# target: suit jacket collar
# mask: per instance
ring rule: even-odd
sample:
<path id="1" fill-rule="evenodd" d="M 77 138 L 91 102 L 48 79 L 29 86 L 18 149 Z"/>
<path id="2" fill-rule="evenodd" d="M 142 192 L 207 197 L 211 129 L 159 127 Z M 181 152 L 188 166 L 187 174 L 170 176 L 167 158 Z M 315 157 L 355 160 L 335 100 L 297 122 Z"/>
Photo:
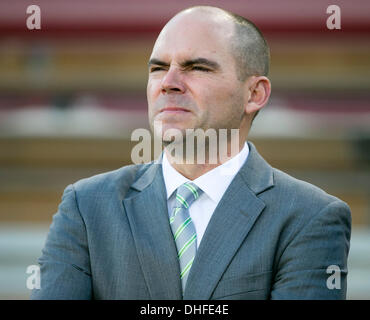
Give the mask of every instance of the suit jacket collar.
<path id="1" fill-rule="evenodd" d="M 274 186 L 273 175 L 273 169 L 264 159 L 258 152 L 256 148 L 253 143 L 248 141 L 248 144 L 250 149 L 250 153 L 246 162 L 241 169 L 239 173 L 242 177 L 249 188 L 257 195 L 260 193 L 265 191 L 270 188 Z"/>
<path id="2" fill-rule="evenodd" d="M 141 176 L 139 172 L 139 177 L 130 187 L 138 191 L 142 191 L 143 190 L 147 187 L 153 182 L 157 175 L 162 176 L 162 179 L 163 178 L 161 170 L 162 162 L 162 154 L 158 159 L 148 164 L 145 164 L 141 170 L 140 171 L 144 173 Z"/>
<path id="3" fill-rule="evenodd" d="M 273 186 L 273 169 L 259 154 L 252 142 L 248 142 L 250 152 L 247 160 L 233 180 L 214 212 L 204 235 L 189 275 L 183 299 L 209 299 L 231 260 L 251 229 L 253 225 L 265 206 L 264 202 L 256 196 Z M 152 299 L 181 299 L 181 287 L 175 242 L 173 238 L 168 219 L 166 196 L 160 160 L 155 164 L 144 165 L 144 172 L 131 187 L 136 190 L 135 194 L 123 201 L 132 230 L 139 258 Z"/>

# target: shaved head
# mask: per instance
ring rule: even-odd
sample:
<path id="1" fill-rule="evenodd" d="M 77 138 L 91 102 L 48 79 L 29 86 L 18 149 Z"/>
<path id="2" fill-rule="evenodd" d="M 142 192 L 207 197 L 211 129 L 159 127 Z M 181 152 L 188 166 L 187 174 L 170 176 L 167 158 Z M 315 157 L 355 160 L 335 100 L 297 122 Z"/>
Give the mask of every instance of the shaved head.
<path id="1" fill-rule="evenodd" d="M 240 80 L 243 81 L 250 76 L 254 75 L 259 76 L 267 76 L 269 72 L 270 54 L 268 45 L 262 34 L 255 24 L 243 17 L 220 8 L 209 6 L 195 6 L 179 12 L 173 19 L 180 15 L 197 13 L 210 15 L 220 20 L 231 22 L 233 31 L 232 35 L 228 41 L 230 50 L 235 59 L 237 73 Z"/>

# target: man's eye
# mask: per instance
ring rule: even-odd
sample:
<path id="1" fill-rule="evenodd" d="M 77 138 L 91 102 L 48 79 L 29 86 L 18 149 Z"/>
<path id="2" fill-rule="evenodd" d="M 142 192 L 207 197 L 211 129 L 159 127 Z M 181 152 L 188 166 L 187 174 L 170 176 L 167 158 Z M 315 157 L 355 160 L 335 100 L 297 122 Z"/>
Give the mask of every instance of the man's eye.
<path id="1" fill-rule="evenodd" d="M 152 72 L 164 70 L 163 67 L 152 67 L 151 69 L 150 67 L 150 72 Z"/>

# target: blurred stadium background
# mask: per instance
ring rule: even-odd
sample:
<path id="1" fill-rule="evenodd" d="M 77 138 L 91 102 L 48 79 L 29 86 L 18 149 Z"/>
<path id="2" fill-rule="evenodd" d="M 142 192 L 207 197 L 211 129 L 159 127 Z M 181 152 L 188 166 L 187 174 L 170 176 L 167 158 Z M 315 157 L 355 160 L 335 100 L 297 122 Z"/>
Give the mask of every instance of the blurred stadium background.
<path id="1" fill-rule="evenodd" d="M 26 267 L 37 263 L 48 229 L 65 187 L 78 179 L 117 168 L 130 163 L 131 133 L 135 128 L 148 128 L 146 99 L 147 63 L 156 36 L 167 20 L 181 9 L 197 4 L 211 4 L 233 11 L 254 21 L 266 36 L 271 49 L 272 63 L 270 76 L 274 90 L 269 105 L 256 117 L 250 138 L 270 163 L 298 178 L 311 182 L 346 201 L 352 209 L 353 229 L 349 263 L 348 299 L 370 299 L 370 50 L 370 1 L 334 1 L 341 9 L 341 30 L 326 29 L 327 7 L 333 2 L 321 0 L 304 1 L 288 0 L 179 1 L 123 0 L 26 1 L 2 0 L 0 4 L 0 299 L 28 299 L 29 291 L 26 287 Z M 35 3 L 41 7 L 41 30 L 27 30 L 26 25 L 26 7 Z"/>

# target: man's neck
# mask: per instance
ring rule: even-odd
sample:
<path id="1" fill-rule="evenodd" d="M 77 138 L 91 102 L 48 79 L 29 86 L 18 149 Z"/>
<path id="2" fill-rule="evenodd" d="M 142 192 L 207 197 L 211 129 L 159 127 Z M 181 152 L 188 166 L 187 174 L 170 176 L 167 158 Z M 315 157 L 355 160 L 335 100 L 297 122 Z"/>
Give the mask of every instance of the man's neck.
<path id="1" fill-rule="evenodd" d="M 172 156 L 169 151 L 165 148 L 164 152 L 165 152 L 168 160 L 172 167 L 185 177 L 190 180 L 194 180 L 199 177 L 203 175 L 213 169 L 221 165 L 235 156 L 240 153 L 244 146 L 245 141 L 241 141 L 237 150 L 232 150 L 230 144 L 228 144 L 227 151 L 227 156 L 220 157 L 220 153 L 217 153 L 217 159 L 213 161 L 210 161 L 208 152 L 206 153 L 205 158 L 206 159 L 205 163 L 197 163 L 197 158 L 194 159 L 194 163 L 187 163 L 185 157 L 181 158 L 181 160 Z"/>

